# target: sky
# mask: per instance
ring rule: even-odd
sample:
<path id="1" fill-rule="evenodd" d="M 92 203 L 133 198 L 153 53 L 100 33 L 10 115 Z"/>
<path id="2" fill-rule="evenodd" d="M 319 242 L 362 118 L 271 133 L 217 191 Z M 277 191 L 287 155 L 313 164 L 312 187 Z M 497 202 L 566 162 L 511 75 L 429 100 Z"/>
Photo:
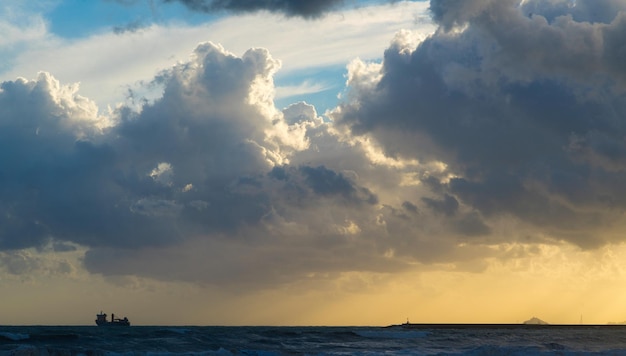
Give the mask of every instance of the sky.
<path id="1" fill-rule="evenodd" d="M 626 322 L 626 56 L 626 0 L 432 0 L 428 1 L 292 0 L 55 0 L 23 1 L 0 0 L 0 287 L 2 324 L 91 325 L 100 310 L 129 318 L 134 325 L 383 325 L 406 322 L 443 323 L 516 323 L 536 317 L 553 324 Z"/>

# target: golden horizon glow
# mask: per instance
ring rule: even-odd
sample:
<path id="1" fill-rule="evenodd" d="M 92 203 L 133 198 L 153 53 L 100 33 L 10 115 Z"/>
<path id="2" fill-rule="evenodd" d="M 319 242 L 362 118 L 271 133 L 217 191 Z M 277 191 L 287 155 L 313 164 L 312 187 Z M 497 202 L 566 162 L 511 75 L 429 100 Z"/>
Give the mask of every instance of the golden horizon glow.
<path id="1" fill-rule="evenodd" d="M 520 323 L 533 317 L 537 317 L 551 324 L 579 324 L 581 317 L 586 324 L 620 323 L 626 320 L 626 306 L 617 296 L 626 294 L 626 244 L 612 245 L 593 251 L 583 251 L 571 245 L 537 245 L 534 255 L 504 260 L 489 260 L 483 272 L 466 272 L 449 265 L 418 265 L 415 270 L 391 274 L 359 272 L 349 272 L 303 280 L 277 287 L 254 291 L 233 290 L 229 291 L 188 283 L 162 282 L 136 277 L 101 277 L 90 275 L 79 266 L 80 253 L 66 253 L 65 257 L 78 267 L 71 277 L 54 275 L 22 279 L 17 276 L 3 275 L 5 290 L 0 308 L 4 324 L 21 325 L 92 325 L 95 314 L 101 310 L 129 317 L 133 325 L 255 325 L 300 326 L 324 325 L 333 326 L 383 326 L 405 322 L 407 318 L 413 323 Z M 48 255 L 46 259 L 60 259 L 57 253 Z M 47 291 L 44 298 L 39 294 L 43 290 Z M 525 247 L 509 245 L 508 249 Z"/>

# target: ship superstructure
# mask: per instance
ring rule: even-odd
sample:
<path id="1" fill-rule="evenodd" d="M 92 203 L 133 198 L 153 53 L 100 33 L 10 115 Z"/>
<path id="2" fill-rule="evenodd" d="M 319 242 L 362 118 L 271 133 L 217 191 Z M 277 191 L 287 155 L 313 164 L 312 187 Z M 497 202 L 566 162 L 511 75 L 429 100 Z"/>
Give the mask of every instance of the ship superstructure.
<path id="1" fill-rule="evenodd" d="M 101 311 L 98 315 L 97 313 L 97 318 L 95 321 L 98 326 L 130 326 L 130 322 L 127 317 L 121 318 L 115 318 L 114 314 L 111 314 L 111 321 L 107 321 L 107 314 Z"/>

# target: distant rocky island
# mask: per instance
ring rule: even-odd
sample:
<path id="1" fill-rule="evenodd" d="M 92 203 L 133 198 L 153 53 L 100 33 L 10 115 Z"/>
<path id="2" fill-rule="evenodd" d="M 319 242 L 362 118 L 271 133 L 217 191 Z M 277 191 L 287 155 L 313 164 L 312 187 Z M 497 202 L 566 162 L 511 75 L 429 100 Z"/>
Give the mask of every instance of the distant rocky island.
<path id="1" fill-rule="evenodd" d="M 536 317 L 532 317 L 532 318 L 523 322 L 523 324 L 530 325 L 549 325 L 548 323 Z"/>

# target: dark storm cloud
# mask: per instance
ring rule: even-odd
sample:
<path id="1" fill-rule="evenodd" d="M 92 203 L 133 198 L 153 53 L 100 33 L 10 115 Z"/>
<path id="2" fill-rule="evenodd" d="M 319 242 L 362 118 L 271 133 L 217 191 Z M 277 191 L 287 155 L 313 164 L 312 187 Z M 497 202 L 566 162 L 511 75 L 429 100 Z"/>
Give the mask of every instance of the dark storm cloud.
<path id="1" fill-rule="evenodd" d="M 262 51 L 251 51 L 242 58 L 227 55 L 212 44 L 197 48 L 197 59 L 207 64 L 193 69 L 179 68 L 172 71 L 167 83 L 164 98 L 135 115 L 125 110 L 120 111 L 119 124 L 100 134 L 92 121 L 75 117 L 82 105 L 95 110 L 93 103 L 68 91 L 49 75 L 43 73 L 37 81 L 4 82 L 0 94 L 0 135 L 2 140 L 0 181 L 1 209 L 0 249 L 15 249 L 41 245 L 54 238 L 75 242 L 90 247 L 105 246 L 130 247 L 170 244 L 189 234 L 230 229 L 245 221 L 254 222 L 267 212 L 263 194 L 246 191 L 236 178 L 268 169 L 260 147 L 246 138 L 262 135 L 263 120 L 252 106 L 240 105 L 240 111 L 220 112 L 199 109 L 190 102 L 201 100 L 211 107 L 211 100 L 246 100 L 250 83 L 267 74 L 275 63 Z M 197 85 L 199 95 L 186 94 L 179 88 Z M 257 117 L 258 127 L 252 121 L 247 126 L 245 119 Z M 180 79 L 186 69 L 194 74 Z M 249 204 L 250 198 L 257 198 L 257 203 Z"/>
<path id="2" fill-rule="evenodd" d="M 619 11 L 623 11 L 625 6 L 623 0 L 604 0 L 600 1 L 594 0 L 547 1 L 543 0 L 532 0 L 523 2 L 521 6 L 522 11 L 529 16 L 536 14 L 540 14 L 552 23 L 558 16 L 571 16 L 576 22 L 606 23 L 610 23 Z"/>
<path id="3" fill-rule="evenodd" d="M 408 211 L 412 213 L 417 213 L 418 211 L 418 210 L 417 206 L 410 202 L 406 201 L 402 203 L 402 207 Z"/>
<path id="4" fill-rule="evenodd" d="M 27 82 L 23 80 L 2 83 L 0 94 L 0 113 L 1 123 L 0 137 L 2 148 L 0 155 L 2 166 L 0 173 L 0 194 L 2 198 L 1 209 L 0 247 L 4 249 L 18 248 L 37 245 L 49 238 L 50 230 L 45 218 L 48 213 L 61 213 L 71 198 L 68 194 L 74 178 L 81 174 L 79 167 L 81 153 L 74 157 L 74 149 L 82 147 L 79 142 L 75 144 L 75 134 L 71 118 L 67 114 L 72 108 L 57 104 L 50 94 L 58 84 L 50 76 L 42 74 L 36 82 Z M 59 210 L 47 211 L 47 207 L 56 205 Z M 74 104 L 79 108 L 81 103 L 78 99 Z M 75 128 L 80 129 L 80 120 Z"/>
<path id="5" fill-rule="evenodd" d="M 482 236 L 489 235 L 492 231 L 490 227 L 486 225 L 482 218 L 478 214 L 474 212 L 475 213 L 468 213 L 453 222 L 454 230 L 458 233 L 465 236 L 472 237 Z"/>
<path id="6" fill-rule="evenodd" d="M 433 210 L 438 213 L 444 214 L 448 216 L 453 216 L 457 213 L 459 205 L 458 201 L 452 196 L 445 194 L 443 199 L 441 200 L 424 197 L 422 200 L 427 206 Z"/>
<path id="7" fill-rule="evenodd" d="M 236 12 L 250 12 L 264 10 L 274 12 L 282 13 L 288 16 L 299 16 L 307 18 L 311 18 L 318 17 L 342 4 L 344 0 L 308 0 L 304 1 L 300 0 L 162 0 L 165 2 L 180 2 L 193 11 L 210 12 L 224 10 Z"/>
<path id="8" fill-rule="evenodd" d="M 616 182 L 626 180 L 626 119 L 626 73 L 622 48 L 626 40 L 626 3 L 622 1 L 537 1 L 431 0 L 431 12 L 441 28 L 416 48 L 407 48 L 407 42 L 400 35 L 386 51 L 381 72 L 351 77 L 350 99 L 333 114 L 337 121 L 350 127 L 353 133 L 373 135 L 389 155 L 446 163 L 454 178 L 427 176 L 423 179 L 441 198 L 426 198 L 423 202 L 432 209 L 450 215 L 453 205 L 445 203 L 448 196 L 457 197 L 460 208 L 476 209 L 486 218 L 513 216 L 554 239 L 565 239 L 586 248 L 622 238 L 610 230 L 626 206 L 624 186 Z M 489 233 L 485 224 L 469 216 L 459 227 L 466 226 L 470 234 Z M 377 85 L 369 84 L 374 77 Z"/>
<path id="9" fill-rule="evenodd" d="M 329 121 L 321 119 L 310 104 L 296 103 L 281 111 L 275 109 L 273 76 L 280 65 L 265 49 L 250 49 L 238 57 L 211 43 L 201 43 L 188 60 L 162 72 L 153 82 L 163 88 L 162 96 L 136 110 L 121 106 L 109 117 L 99 117 L 94 103 L 78 95 L 75 86 L 64 86 L 45 72 L 32 82 L 21 79 L 1 84 L 0 105 L 0 249 L 10 252 L 29 247 L 87 249 L 83 262 L 88 271 L 110 275 L 133 274 L 161 279 L 255 288 L 348 271 L 393 272 L 422 263 L 472 265 L 472 261 L 497 254 L 490 246 L 517 238 L 543 242 L 563 239 L 587 248 L 623 238 L 610 229 L 623 223 L 622 213 L 626 207 L 626 143 L 624 70 L 620 65 L 624 15 L 618 14 L 610 20 L 603 5 L 595 15 L 566 1 L 431 1 L 433 14 L 442 28 L 415 48 L 406 31 L 399 34 L 385 52 L 384 63 L 349 67 L 349 90 Z M 23 274 L 42 266 L 17 260 L 4 267 Z M 609 9 L 619 9 L 620 2 L 607 2 Z"/>
<path id="10" fill-rule="evenodd" d="M 367 188 L 355 188 L 352 183 L 348 181 L 345 177 L 322 166 L 314 168 L 312 167 L 301 167 L 300 170 L 305 176 L 306 181 L 316 194 L 325 196 L 328 195 L 340 195 L 352 201 L 359 200 L 364 200 L 371 204 L 374 204 L 378 202 L 377 198 Z"/>
<path id="11" fill-rule="evenodd" d="M 580 84 L 604 85 L 608 81 L 623 87 L 626 79 L 624 68 L 617 63 L 623 63 L 624 55 L 620 49 L 624 39 L 625 14 L 626 4 L 622 1 L 572 1 L 568 0 L 550 1 L 534 0 L 521 3 L 517 0 L 487 1 L 470 0 L 466 1 L 446 0 L 432 0 L 430 7 L 434 19 L 446 30 L 465 25 L 472 26 L 463 37 L 474 43 L 467 53 L 484 54 L 480 67 L 485 71 L 483 79 L 497 79 L 486 77 L 492 74 L 511 79 L 523 81 L 540 76 L 546 76 L 552 79 L 577 80 Z"/>
<path id="12" fill-rule="evenodd" d="M 40 251 L 69 251 L 78 247 L 87 249 L 83 262 L 88 271 L 107 275 L 134 274 L 163 279 L 222 284 L 246 284 L 283 283 L 316 271 L 333 272 L 347 270 L 391 270 L 401 268 L 402 262 L 389 262 L 383 255 L 399 240 L 377 241 L 386 226 L 406 232 L 407 228 L 394 225 L 408 221 L 390 208 L 388 223 L 378 209 L 379 198 L 355 172 L 367 161 L 361 151 L 345 144 L 316 113 L 313 107 L 305 103 L 295 103 L 279 113 L 272 105 L 273 75 L 280 65 L 264 49 L 252 49 L 238 57 L 211 43 L 202 43 L 195 50 L 190 60 L 161 73 L 154 81 L 163 86 L 163 96 L 136 111 L 122 106 L 110 117 L 99 117 L 95 103 L 77 94 L 78 87 L 63 85 L 46 72 L 33 81 L 21 79 L 2 83 L 0 95 L 0 250 L 13 251 L 32 247 Z M 6 270 L 12 273 L 28 273 L 41 265 L 29 265 L 7 257 Z"/>

